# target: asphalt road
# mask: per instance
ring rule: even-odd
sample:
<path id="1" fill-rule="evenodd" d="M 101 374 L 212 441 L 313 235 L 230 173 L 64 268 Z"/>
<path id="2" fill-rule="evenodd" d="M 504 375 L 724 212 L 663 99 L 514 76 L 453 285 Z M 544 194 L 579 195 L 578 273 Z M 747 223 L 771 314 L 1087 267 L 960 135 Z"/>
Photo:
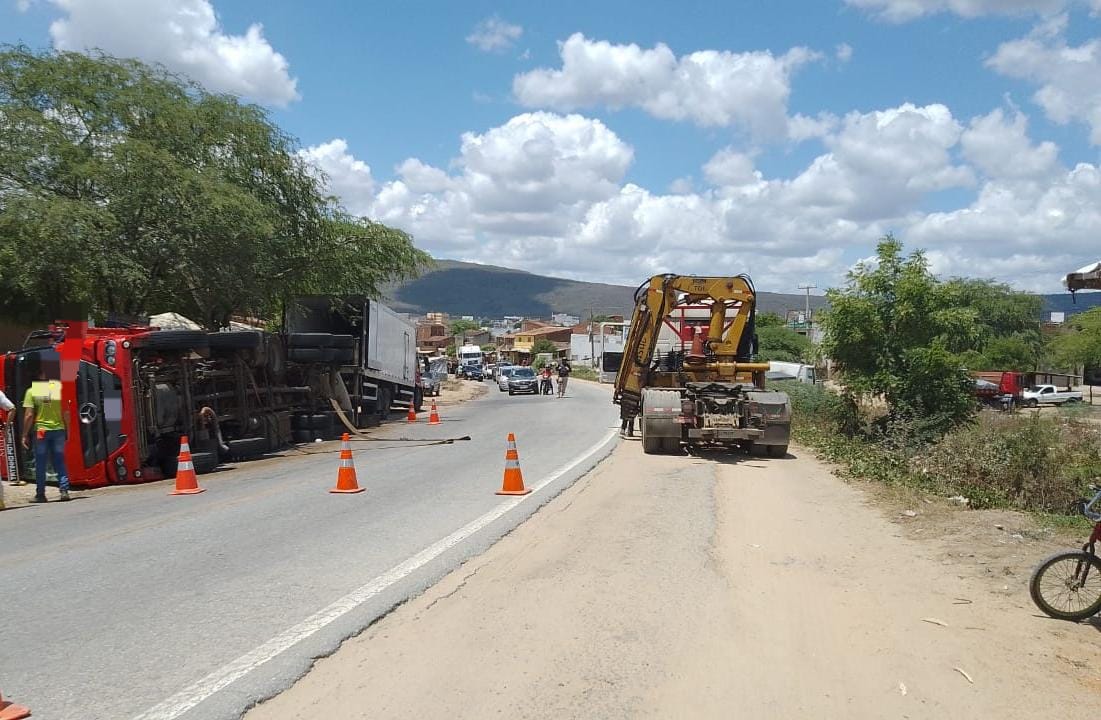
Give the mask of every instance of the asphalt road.
<path id="1" fill-rule="evenodd" d="M 251 705 L 284 689 L 320 657 L 497 540 L 592 467 L 614 447 L 617 416 L 605 388 L 574 381 L 567 398 L 507 396 L 490 383 L 486 397 L 447 409 L 442 426 L 390 424 L 374 432 L 374 438 L 433 438 L 472 436 L 469 442 L 429 446 L 397 442 L 355 442 L 355 463 L 364 494 L 330 495 L 339 461 L 335 452 L 261 460 L 200 477 L 204 494 L 170 497 L 165 482 L 122 489 L 67 504 L 52 503 L 4 512 L 0 520 L 0 690 L 45 720 L 139 718 L 147 720 L 236 718 Z M 537 491 L 523 499 L 498 496 L 507 433 L 516 433 L 525 483 Z"/>

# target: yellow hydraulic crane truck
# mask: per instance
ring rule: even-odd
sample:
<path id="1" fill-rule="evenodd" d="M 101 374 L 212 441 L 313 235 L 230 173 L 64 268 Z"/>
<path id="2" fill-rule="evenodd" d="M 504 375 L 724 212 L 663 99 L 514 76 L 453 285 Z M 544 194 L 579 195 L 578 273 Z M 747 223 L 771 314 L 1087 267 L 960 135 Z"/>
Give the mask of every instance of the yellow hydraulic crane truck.
<path id="1" fill-rule="evenodd" d="M 735 447 L 781 457 L 786 454 L 790 435 L 791 409 L 786 393 L 765 391 L 764 382 L 768 362 L 756 362 L 755 289 L 747 274 L 733 277 L 701 277 L 666 274 L 653 277 L 636 290 L 634 312 L 615 381 L 613 402 L 620 405 L 622 418 L 639 418 L 644 453 L 679 452 L 683 444 Z M 673 346 L 664 353 L 656 352 L 662 328 L 668 326 L 683 348 Z M 699 323 L 684 320 L 690 307 Z"/>

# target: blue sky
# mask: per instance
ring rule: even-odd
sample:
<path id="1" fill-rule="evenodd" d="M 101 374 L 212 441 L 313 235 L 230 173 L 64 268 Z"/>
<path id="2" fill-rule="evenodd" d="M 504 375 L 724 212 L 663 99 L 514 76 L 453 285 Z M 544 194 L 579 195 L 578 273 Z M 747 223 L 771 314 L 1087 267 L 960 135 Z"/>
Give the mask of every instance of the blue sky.
<path id="1" fill-rule="evenodd" d="M 912 247 L 925 249 L 939 274 L 993 277 L 1027 289 L 1057 291 L 1062 274 L 1101 257 L 1101 21 L 1101 0 L 839 0 L 743 2 L 501 4 L 489 2 L 350 3 L 260 3 L 235 0 L 0 0 L 0 41 L 77 50 L 91 47 L 162 63 L 211 87 L 267 106 L 351 209 L 407 230 L 435 256 L 486 262 L 588 280 L 634 284 L 656 271 L 729 274 L 749 270 L 764 290 L 789 291 L 805 281 L 836 285 L 853 262 L 872 254 L 876 238 L 890 230 Z"/>

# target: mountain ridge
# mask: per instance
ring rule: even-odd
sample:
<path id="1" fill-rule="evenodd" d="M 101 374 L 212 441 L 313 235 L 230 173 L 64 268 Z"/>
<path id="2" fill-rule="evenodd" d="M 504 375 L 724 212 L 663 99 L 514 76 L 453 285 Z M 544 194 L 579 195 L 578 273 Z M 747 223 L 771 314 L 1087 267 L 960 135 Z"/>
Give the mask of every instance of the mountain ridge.
<path id="1" fill-rule="evenodd" d="M 633 309 L 635 287 L 557 278 L 509 268 L 450 260 L 437 260 L 435 266 L 412 280 L 384 285 L 381 289 L 385 301 L 396 311 L 417 314 L 428 312 L 445 312 L 453 316 L 498 317 L 513 315 L 529 317 L 548 317 L 554 313 L 565 313 L 587 319 L 591 310 L 594 315 L 629 315 Z M 784 314 L 789 310 L 802 310 L 807 302 L 804 295 L 757 291 L 758 311 Z M 827 306 L 825 297 L 811 295 L 810 302 L 812 310 Z"/>

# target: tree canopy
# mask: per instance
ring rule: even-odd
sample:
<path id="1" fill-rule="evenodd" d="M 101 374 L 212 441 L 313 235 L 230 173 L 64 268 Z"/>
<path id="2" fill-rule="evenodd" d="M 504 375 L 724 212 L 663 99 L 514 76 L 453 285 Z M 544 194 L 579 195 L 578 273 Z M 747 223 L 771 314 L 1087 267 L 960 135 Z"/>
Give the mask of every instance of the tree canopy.
<path id="1" fill-rule="evenodd" d="M 758 358 L 763 361 L 813 362 L 815 353 L 814 344 L 805 336 L 783 325 L 767 324 L 757 328 L 758 344 Z"/>
<path id="2" fill-rule="evenodd" d="M 450 325 L 450 331 L 452 335 L 461 335 L 470 330 L 479 330 L 481 327 L 478 322 L 464 319 L 459 319 L 451 321 Z"/>
<path id="3" fill-rule="evenodd" d="M 193 83 L 137 61 L 70 53 L 36 53 L 22 46 L 0 46 L 0 267 L 0 310 L 12 315 L 39 310 L 50 316 L 76 303 L 95 316 L 178 311 L 212 328 L 226 325 L 233 314 L 271 315 L 292 296 L 307 294 L 376 294 L 385 280 L 412 276 L 430 260 L 404 232 L 348 214 L 324 190 L 325 179 L 296 153 L 295 142 L 272 123 L 263 109 L 228 96 L 208 93 Z"/>
<path id="4" fill-rule="evenodd" d="M 824 314 L 824 349 L 841 370 L 846 384 L 852 390 L 881 396 L 888 405 L 887 420 L 911 423 L 919 433 L 937 434 L 970 417 L 974 408 L 971 379 L 951 349 L 961 339 L 976 336 L 973 311 L 950 302 L 949 294 L 930 272 L 923 254 L 918 251 L 904 257 L 901 243 L 888 235 L 879 242 L 875 262 L 861 263 L 849 273 L 846 286 L 828 291 L 830 310 Z"/>
<path id="5" fill-rule="evenodd" d="M 1072 317 L 1065 332 L 1054 339 L 1052 344 L 1055 358 L 1062 364 L 1068 367 L 1101 365 L 1101 308 L 1093 308 Z"/>

